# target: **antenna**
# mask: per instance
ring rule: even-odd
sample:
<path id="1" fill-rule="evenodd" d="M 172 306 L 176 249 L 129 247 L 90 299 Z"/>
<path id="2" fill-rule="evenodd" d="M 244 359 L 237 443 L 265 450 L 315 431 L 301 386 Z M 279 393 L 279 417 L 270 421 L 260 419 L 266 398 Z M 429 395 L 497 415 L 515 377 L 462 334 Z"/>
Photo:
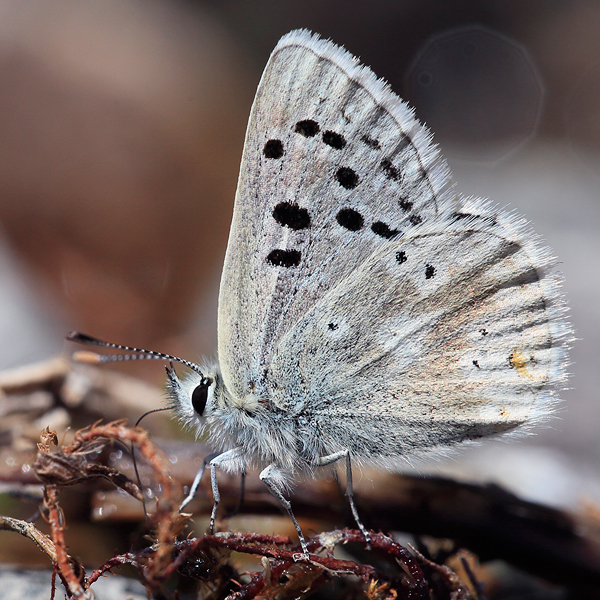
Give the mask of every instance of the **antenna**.
<path id="1" fill-rule="evenodd" d="M 81 351 L 73 353 L 73 358 L 77 361 L 92 364 L 101 364 L 113 362 L 140 360 L 165 360 L 174 361 L 186 366 L 194 371 L 204 378 L 204 374 L 198 364 L 169 354 L 138 348 L 107 342 L 80 332 L 74 331 L 65 336 L 67 340 L 84 345 L 119 350 L 123 350 L 131 354 L 101 354 L 89 351 Z"/>

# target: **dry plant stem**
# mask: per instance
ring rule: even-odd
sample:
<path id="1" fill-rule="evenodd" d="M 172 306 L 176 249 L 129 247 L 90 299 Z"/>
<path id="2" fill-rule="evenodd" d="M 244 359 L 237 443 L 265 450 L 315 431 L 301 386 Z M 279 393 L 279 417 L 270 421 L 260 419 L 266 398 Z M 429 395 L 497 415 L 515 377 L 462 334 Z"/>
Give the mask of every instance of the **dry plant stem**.
<path id="1" fill-rule="evenodd" d="M 173 545 L 184 519 L 177 510 L 183 495 L 181 486 L 170 477 L 167 459 L 156 448 L 142 429 L 126 427 L 121 421 L 103 425 L 98 424 L 77 433 L 73 441 L 59 452 L 50 455 L 50 447 L 56 441 L 48 431 L 43 433 L 36 464 L 38 476 L 45 482 L 45 504 L 48 511 L 47 519 L 50 524 L 56 553 L 56 564 L 69 592 L 74 596 L 91 595 L 88 586 L 102 574 L 102 569 L 94 572 L 93 577 L 86 581 L 83 569 L 68 555 L 63 534 L 64 525 L 61 511 L 58 505 L 58 496 L 61 489 L 77 480 L 80 470 L 79 465 L 83 456 L 110 441 L 116 440 L 134 444 L 154 471 L 156 481 L 160 486 L 162 494 L 152 519 L 156 528 L 154 551 L 146 556 L 143 564 L 134 560 L 134 555 L 110 561 L 104 570 L 127 561 L 137 566 L 143 579 L 151 587 L 163 579 L 160 575 L 171 562 Z M 77 566 L 80 576 L 75 573 L 73 566 Z"/>
<path id="2" fill-rule="evenodd" d="M 137 567 L 139 563 L 138 562 L 139 555 L 130 552 L 125 554 L 112 557 L 103 566 L 98 569 L 94 570 L 88 579 L 88 584 L 91 585 L 105 573 L 115 567 L 130 564 Z"/>
<path id="3" fill-rule="evenodd" d="M 185 560 L 189 556 L 198 550 L 207 550 L 211 548 L 225 548 L 239 552 L 259 555 L 271 558 L 282 563 L 285 567 L 295 563 L 299 551 L 282 549 L 260 543 L 256 536 L 248 536 L 248 534 L 231 534 L 225 537 L 212 535 L 179 543 L 176 547 L 184 549 L 162 575 L 166 576 L 172 574 Z M 405 568 L 412 581 L 416 597 L 426 599 L 428 595 L 427 584 L 420 567 L 414 556 L 390 538 L 380 533 L 372 533 L 370 541 L 372 548 L 377 548 L 395 557 Z M 338 575 L 353 574 L 360 577 L 365 581 L 381 576 L 373 566 L 327 557 L 318 556 L 311 554 L 311 564 Z M 366 544 L 364 536 L 359 530 L 346 530 L 336 531 L 334 536 L 321 535 L 307 541 L 309 551 L 313 552 L 331 547 L 332 541 L 336 544 L 352 542 Z M 247 585 L 259 588 L 267 583 L 263 581 L 254 581 Z"/>
<path id="4" fill-rule="evenodd" d="M 0 530 L 14 531 L 32 540 L 43 551 L 48 555 L 55 565 L 57 565 L 57 554 L 55 545 L 51 539 L 39 530 L 31 523 L 5 516 L 0 516 Z M 59 573 L 62 582 L 66 589 L 68 589 L 68 585 L 66 580 L 63 575 Z M 53 572 L 53 583 L 54 581 L 56 572 L 56 568 Z"/>
<path id="5" fill-rule="evenodd" d="M 40 531 L 31 523 L 5 516 L 0 516 L 0 530 L 7 530 L 16 532 L 32 540 L 37 545 L 39 549 L 46 553 L 54 563 L 56 560 L 56 551 L 54 543 L 45 534 Z"/>
<path id="6" fill-rule="evenodd" d="M 162 494 L 152 519 L 156 525 L 156 541 L 154 545 L 156 552 L 152 560 L 147 563 L 143 574 L 146 581 L 153 581 L 171 562 L 171 553 L 176 536 L 180 529 L 183 519 L 178 510 L 183 494 L 182 486 L 170 476 L 168 462 L 162 453 L 158 451 L 144 430 L 137 428 L 130 429 L 121 423 L 117 422 L 104 425 L 96 425 L 89 429 L 79 432 L 71 444 L 62 450 L 66 453 L 80 451 L 88 443 L 100 437 L 130 442 L 134 444 L 155 473 L 156 481 L 162 490 Z"/>
<path id="7" fill-rule="evenodd" d="M 85 572 L 82 566 L 75 562 L 68 554 L 66 544 L 64 538 L 64 525 L 60 510 L 57 503 L 59 491 L 56 485 L 46 486 L 45 493 L 45 504 L 48 511 L 47 520 L 50 525 L 56 552 L 56 564 L 68 591 L 76 598 L 93 598 L 93 592 L 85 587 L 82 583 L 85 579 Z M 73 564 L 77 564 L 80 575 L 79 577 L 73 569 Z"/>
<path id="8" fill-rule="evenodd" d="M 85 450 L 86 445 L 96 441 L 100 438 L 105 438 L 112 440 L 126 441 L 134 444 L 151 467 L 157 476 L 163 492 L 161 502 L 165 507 L 174 505 L 180 502 L 182 491 L 180 484 L 174 481 L 169 474 L 169 469 L 167 459 L 156 448 L 145 431 L 139 428 L 130 428 L 119 422 L 114 422 L 105 425 L 97 424 L 88 429 L 79 431 L 72 442 L 61 451 L 66 455 L 77 453 Z"/>

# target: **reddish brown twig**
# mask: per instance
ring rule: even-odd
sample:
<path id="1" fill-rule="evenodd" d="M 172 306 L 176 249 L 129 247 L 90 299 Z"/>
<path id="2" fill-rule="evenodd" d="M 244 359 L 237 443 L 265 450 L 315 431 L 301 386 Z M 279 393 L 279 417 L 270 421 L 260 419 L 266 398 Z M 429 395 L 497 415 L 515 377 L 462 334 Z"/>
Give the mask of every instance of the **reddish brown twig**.
<path id="1" fill-rule="evenodd" d="M 205 554 L 215 549 L 222 548 L 242 553 L 258 555 L 270 559 L 270 579 L 276 579 L 294 564 L 305 564 L 307 571 L 301 575 L 314 581 L 323 574 L 345 575 L 350 574 L 358 576 L 365 582 L 376 579 L 380 579 L 384 576 L 373 566 L 314 554 L 323 550 L 332 550 L 335 545 L 352 542 L 366 545 L 366 541 L 361 531 L 345 529 L 319 535 L 307 542 L 311 553 L 309 562 L 297 562 L 301 556 L 297 548 L 292 550 L 280 548 L 275 545 L 290 543 L 288 538 L 277 538 L 247 534 L 208 535 L 201 538 L 179 542 L 174 545 L 177 555 L 169 566 L 161 575 L 166 578 L 171 575 L 184 564 L 188 558 L 199 553 Z M 409 592 L 410 597 L 419 598 L 428 598 L 427 584 L 418 562 L 410 552 L 385 535 L 378 533 L 371 533 L 370 547 L 384 553 L 402 567 L 403 573 L 397 578 Z M 235 598 L 252 598 L 264 588 L 271 585 L 262 574 L 254 574 L 250 582 L 244 586 L 235 594 Z"/>
<path id="2" fill-rule="evenodd" d="M 51 446 L 56 443 L 56 436 L 50 431 L 43 432 L 34 468 L 38 476 L 45 484 L 44 496 L 45 516 L 50 525 L 56 553 L 56 563 L 59 573 L 64 580 L 69 594 L 74 596 L 91 595 L 88 586 L 104 572 L 119 563 L 104 567 L 93 574 L 93 579 L 86 579 L 85 572 L 79 563 L 68 554 L 64 536 L 64 518 L 58 503 L 58 497 L 61 489 L 66 486 L 100 476 L 106 478 L 139 499 L 141 495 L 137 486 L 119 473 L 100 465 L 88 464 L 86 456 L 115 440 L 135 445 L 154 472 L 154 477 L 162 492 L 151 520 L 155 527 L 155 543 L 150 555 L 146 554 L 138 564 L 143 580 L 151 587 L 158 581 L 164 580 L 160 575 L 171 563 L 173 545 L 185 519 L 177 510 L 182 498 L 182 487 L 170 476 L 166 457 L 153 445 L 145 431 L 139 428 L 128 428 L 121 421 L 107 424 L 98 424 L 78 432 L 71 443 L 58 452 L 50 453 Z"/>

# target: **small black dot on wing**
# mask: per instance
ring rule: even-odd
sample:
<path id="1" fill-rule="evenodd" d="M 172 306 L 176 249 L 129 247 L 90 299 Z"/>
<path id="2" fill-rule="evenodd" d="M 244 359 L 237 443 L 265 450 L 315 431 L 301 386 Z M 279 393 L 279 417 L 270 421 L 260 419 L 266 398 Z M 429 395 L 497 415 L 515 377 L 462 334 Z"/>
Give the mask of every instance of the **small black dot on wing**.
<path id="1" fill-rule="evenodd" d="M 352 168 L 348 167 L 340 167 L 337 171 L 335 177 L 339 184 L 346 189 L 354 189 L 358 185 L 359 181 L 359 176 Z"/>
<path id="2" fill-rule="evenodd" d="M 428 264 L 425 269 L 425 277 L 426 279 L 430 279 L 434 277 L 435 275 L 436 270 L 435 269 L 432 265 Z"/>
<path id="3" fill-rule="evenodd" d="M 335 149 L 343 149 L 346 145 L 346 140 L 341 134 L 328 130 L 323 133 L 323 142 L 331 147 Z"/>
<path id="4" fill-rule="evenodd" d="M 311 222 L 310 216 L 307 209 L 300 207 L 296 204 L 289 202 L 281 202 L 275 206 L 272 214 L 275 220 L 281 225 L 297 231 L 308 228 Z"/>
<path id="5" fill-rule="evenodd" d="M 407 260 L 406 252 L 402 250 L 396 252 L 395 256 L 396 260 L 399 264 L 404 264 Z"/>
<path id="6" fill-rule="evenodd" d="M 263 153 L 266 158 L 274 159 L 278 159 L 282 157 L 284 153 L 283 143 L 277 139 L 272 139 L 267 141 L 263 149 Z"/>
<path id="7" fill-rule="evenodd" d="M 401 232 L 395 229 L 391 229 L 386 223 L 379 221 L 372 223 L 371 228 L 374 233 L 386 239 L 390 239 L 396 236 Z"/>
<path id="8" fill-rule="evenodd" d="M 328 328 L 330 331 L 334 331 L 338 329 L 339 327 L 339 325 L 333 322 L 328 324 Z"/>
<path id="9" fill-rule="evenodd" d="M 343 208 L 337 213 L 336 218 L 338 224 L 347 229 L 354 232 L 359 230 L 363 227 L 364 223 L 364 219 L 362 215 L 357 211 L 353 209 L 349 208 Z"/>
<path id="10" fill-rule="evenodd" d="M 301 253 L 296 250 L 288 250 L 276 249 L 271 251 L 266 258 L 267 262 L 274 266 L 289 268 L 300 265 Z"/>
<path id="11" fill-rule="evenodd" d="M 416 226 L 417 225 L 421 223 L 422 223 L 422 217 L 416 214 L 409 216 L 409 220 L 411 224 Z"/>
<path id="12" fill-rule="evenodd" d="M 299 121 L 295 124 L 294 131 L 306 137 L 313 137 L 319 133 L 320 128 L 317 122 L 313 120 L 308 119 Z"/>
<path id="13" fill-rule="evenodd" d="M 480 366 L 477 360 L 473 360 L 472 362 L 475 367 L 479 369 L 480 367 Z"/>

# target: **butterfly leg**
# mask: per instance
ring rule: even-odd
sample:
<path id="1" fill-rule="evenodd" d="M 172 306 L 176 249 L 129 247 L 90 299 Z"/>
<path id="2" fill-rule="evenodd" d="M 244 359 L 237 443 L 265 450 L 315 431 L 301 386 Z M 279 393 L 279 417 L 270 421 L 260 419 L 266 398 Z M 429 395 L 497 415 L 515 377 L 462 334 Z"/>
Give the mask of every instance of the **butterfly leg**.
<path id="1" fill-rule="evenodd" d="M 211 473 L 211 486 L 214 502 L 211 514 L 210 523 L 210 533 L 214 534 L 214 525 L 219 504 L 220 504 L 220 493 L 218 488 L 217 473 L 217 467 L 223 467 L 223 465 L 229 462 L 234 463 L 238 461 L 243 452 L 243 448 L 235 448 L 217 455 L 209 461 L 209 465 Z"/>
<path id="2" fill-rule="evenodd" d="M 345 457 L 346 465 L 346 494 L 348 498 L 351 510 L 356 523 L 363 534 L 367 543 L 371 540 L 368 532 L 360 519 L 354 500 L 353 480 L 350 453 L 348 450 L 344 450 L 327 456 L 319 457 L 318 466 L 327 466 Z"/>
<path id="3" fill-rule="evenodd" d="M 186 505 L 192 500 L 196 493 L 201 480 L 206 469 L 207 464 L 219 455 L 219 453 L 211 453 L 204 458 L 201 468 L 198 471 L 195 477 L 191 487 L 186 497 L 183 501 L 179 508 L 180 513 Z"/>
<path id="4" fill-rule="evenodd" d="M 259 476 L 270 492 L 280 503 L 286 510 L 297 532 L 303 552 L 301 560 L 309 560 L 309 553 L 307 544 L 304 536 L 299 524 L 296 519 L 291 507 L 291 503 L 283 495 L 277 483 L 281 478 L 280 472 L 276 465 L 271 464 L 262 471 Z"/>

